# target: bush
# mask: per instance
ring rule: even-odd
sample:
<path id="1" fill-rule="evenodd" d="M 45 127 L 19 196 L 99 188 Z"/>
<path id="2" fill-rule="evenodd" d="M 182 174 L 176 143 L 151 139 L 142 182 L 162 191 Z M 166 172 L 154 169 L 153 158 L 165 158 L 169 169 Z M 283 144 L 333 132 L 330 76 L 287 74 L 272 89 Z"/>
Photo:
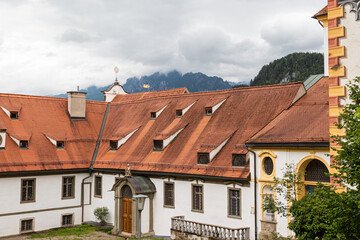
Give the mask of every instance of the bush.
<path id="1" fill-rule="evenodd" d="M 94 210 L 94 214 L 97 220 L 98 220 L 103 223 L 105 223 L 107 219 L 109 212 L 108 208 L 106 207 L 99 207 Z"/>

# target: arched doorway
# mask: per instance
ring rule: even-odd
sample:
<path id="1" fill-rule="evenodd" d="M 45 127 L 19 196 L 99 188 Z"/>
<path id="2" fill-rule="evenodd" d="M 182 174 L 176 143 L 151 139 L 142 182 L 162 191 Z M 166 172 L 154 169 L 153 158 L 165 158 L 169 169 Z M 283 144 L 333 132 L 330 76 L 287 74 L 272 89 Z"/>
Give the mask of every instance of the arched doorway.
<path id="1" fill-rule="evenodd" d="M 122 224 L 122 228 L 123 232 L 130 233 L 132 233 L 132 191 L 131 189 L 128 185 L 124 185 L 121 190 L 122 204 L 121 211 Z"/>

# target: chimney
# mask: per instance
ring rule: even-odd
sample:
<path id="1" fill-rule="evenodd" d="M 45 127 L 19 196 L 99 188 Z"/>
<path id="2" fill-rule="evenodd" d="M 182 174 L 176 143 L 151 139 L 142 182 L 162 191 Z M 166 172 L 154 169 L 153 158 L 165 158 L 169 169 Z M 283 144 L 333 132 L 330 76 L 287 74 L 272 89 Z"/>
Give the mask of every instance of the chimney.
<path id="1" fill-rule="evenodd" d="M 73 119 L 85 119 L 86 115 L 86 92 L 72 91 L 68 92 L 67 91 L 68 97 L 68 112 L 72 120 Z"/>

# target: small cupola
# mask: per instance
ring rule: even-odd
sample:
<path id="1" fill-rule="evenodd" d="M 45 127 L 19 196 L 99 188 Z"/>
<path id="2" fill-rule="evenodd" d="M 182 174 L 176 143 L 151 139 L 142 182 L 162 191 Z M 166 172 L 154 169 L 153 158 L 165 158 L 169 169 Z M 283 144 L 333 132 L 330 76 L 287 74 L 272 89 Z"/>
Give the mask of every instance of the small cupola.
<path id="1" fill-rule="evenodd" d="M 86 92 L 80 92 L 78 86 L 78 91 L 71 91 L 67 92 L 68 96 L 68 112 L 71 119 L 76 120 L 82 120 L 86 118 Z"/>
<path id="2" fill-rule="evenodd" d="M 114 99 L 116 95 L 120 95 L 127 94 L 127 93 L 119 83 L 117 77 L 119 70 L 118 66 L 117 68 L 116 66 L 114 69 L 116 76 L 114 83 L 105 90 L 101 92 L 104 94 L 104 101 L 106 102 L 110 102 Z"/>

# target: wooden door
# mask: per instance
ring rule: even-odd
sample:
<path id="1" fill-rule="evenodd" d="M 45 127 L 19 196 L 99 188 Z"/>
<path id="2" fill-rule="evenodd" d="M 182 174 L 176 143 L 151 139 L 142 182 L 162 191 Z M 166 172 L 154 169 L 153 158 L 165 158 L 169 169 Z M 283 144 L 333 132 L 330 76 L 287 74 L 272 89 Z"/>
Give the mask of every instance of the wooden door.
<path id="1" fill-rule="evenodd" d="M 132 199 L 130 198 L 122 198 L 122 230 L 123 232 L 132 233 Z"/>

